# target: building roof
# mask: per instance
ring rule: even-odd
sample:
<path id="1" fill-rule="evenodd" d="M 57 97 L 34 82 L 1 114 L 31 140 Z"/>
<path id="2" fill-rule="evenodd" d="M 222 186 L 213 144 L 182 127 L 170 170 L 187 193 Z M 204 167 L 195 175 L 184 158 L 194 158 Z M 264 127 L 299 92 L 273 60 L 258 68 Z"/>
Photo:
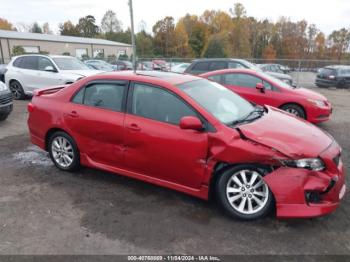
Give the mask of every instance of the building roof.
<path id="1" fill-rule="evenodd" d="M 92 44 L 101 45 L 120 46 L 131 47 L 131 45 L 127 44 L 103 39 L 89 38 L 71 36 L 67 36 L 48 34 L 32 33 L 20 32 L 14 31 L 0 30 L 0 38 L 18 39 L 27 40 L 49 41 L 58 42 L 71 43 L 75 43 Z"/>

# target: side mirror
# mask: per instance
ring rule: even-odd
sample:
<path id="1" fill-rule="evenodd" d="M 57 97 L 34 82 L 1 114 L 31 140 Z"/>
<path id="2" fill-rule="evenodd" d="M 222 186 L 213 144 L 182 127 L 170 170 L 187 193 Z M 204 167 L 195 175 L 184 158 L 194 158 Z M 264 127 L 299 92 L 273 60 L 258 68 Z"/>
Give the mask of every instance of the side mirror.
<path id="1" fill-rule="evenodd" d="M 264 83 L 257 83 L 256 85 L 256 89 L 260 91 L 262 93 L 264 93 L 265 92 L 265 88 L 263 84 Z"/>
<path id="2" fill-rule="evenodd" d="M 54 68 L 53 66 L 46 66 L 44 70 L 50 72 L 57 72 Z"/>
<path id="3" fill-rule="evenodd" d="M 203 130 L 203 125 L 199 118 L 192 116 L 186 116 L 181 118 L 180 123 L 179 125 L 181 129 L 186 129 L 199 131 Z"/>

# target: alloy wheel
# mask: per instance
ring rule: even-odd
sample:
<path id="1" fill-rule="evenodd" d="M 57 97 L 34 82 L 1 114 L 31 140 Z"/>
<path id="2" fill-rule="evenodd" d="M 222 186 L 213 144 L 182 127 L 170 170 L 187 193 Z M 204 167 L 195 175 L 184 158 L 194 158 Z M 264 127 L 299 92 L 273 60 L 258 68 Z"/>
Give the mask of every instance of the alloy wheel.
<path id="1" fill-rule="evenodd" d="M 74 160 L 74 153 L 72 144 L 64 137 L 60 136 L 58 136 L 53 139 L 51 146 L 52 155 L 54 160 L 60 167 L 65 168 L 69 167 L 73 162 Z"/>
<path id="2" fill-rule="evenodd" d="M 268 202 L 269 196 L 269 189 L 267 185 L 260 174 L 256 171 L 252 170 L 242 170 L 233 174 L 227 183 L 226 190 L 226 196 L 228 201 L 233 208 L 240 213 L 245 215 L 249 215 L 254 214 L 258 212 L 264 208 Z"/>
<path id="3" fill-rule="evenodd" d="M 12 92 L 14 98 L 16 99 L 20 99 L 22 96 L 22 92 L 21 87 L 17 82 L 13 82 L 12 84 L 11 82 L 10 88 Z"/>
<path id="4" fill-rule="evenodd" d="M 296 109 L 292 108 L 287 108 L 285 111 L 289 113 L 299 117 L 300 116 L 298 111 Z"/>

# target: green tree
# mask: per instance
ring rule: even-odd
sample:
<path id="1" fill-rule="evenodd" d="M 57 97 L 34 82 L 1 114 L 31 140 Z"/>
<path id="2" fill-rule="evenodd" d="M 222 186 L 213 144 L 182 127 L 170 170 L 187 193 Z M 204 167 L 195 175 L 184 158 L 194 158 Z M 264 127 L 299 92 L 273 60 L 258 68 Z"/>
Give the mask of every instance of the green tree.
<path id="1" fill-rule="evenodd" d="M 16 56 L 20 55 L 25 54 L 25 51 L 23 47 L 21 46 L 13 46 L 12 51 L 12 56 Z"/>
<path id="2" fill-rule="evenodd" d="M 43 33 L 42 29 L 37 22 L 34 22 L 31 29 L 30 28 L 30 32 L 35 33 Z"/>
<path id="3" fill-rule="evenodd" d="M 155 25 L 153 26 L 155 54 L 158 55 L 166 57 L 170 57 L 175 55 L 175 29 L 174 18 L 168 16 L 161 20 L 157 21 Z"/>
<path id="4" fill-rule="evenodd" d="M 227 43 L 227 42 L 224 36 L 219 34 L 215 34 L 217 35 L 212 35 L 209 39 L 209 41 L 206 49 L 204 53 L 204 57 L 211 58 L 223 58 L 227 57 L 227 52 L 226 54 L 225 46 Z"/>
<path id="5" fill-rule="evenodd" d="M 151 35 L 146 33 L 147 32 L 143 30 L 136 34 L 136 52 L 139 57 L 143 58 L 148 57 L 152 57 L 153 55 L 153 39 Z"/>
<path id="6" fill-rule="evenodd" d="M 81 36 L 86 37 L 92 38 L 97 36 L 99 32 L 99 27 L 95 24 L 96 20 L 94 16 L 90 15 L 87 15 L 87 16 L 80 18 L 78 23 L 77 26 Z"/>

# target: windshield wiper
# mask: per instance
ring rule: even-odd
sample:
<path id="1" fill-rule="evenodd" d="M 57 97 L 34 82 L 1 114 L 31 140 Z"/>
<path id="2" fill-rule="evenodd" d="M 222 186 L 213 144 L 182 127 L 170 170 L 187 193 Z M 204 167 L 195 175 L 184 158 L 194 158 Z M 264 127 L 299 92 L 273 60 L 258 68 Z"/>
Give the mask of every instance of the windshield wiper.
<path id="1" fill-rule="evenodd" d="M 242 118 L 234 121 L 228 124 L 230 126 L 235 126 L 235 125 L 247 122 L 250 122 L 255 120 L 261 117 L 265 112 L 265 111 L 264 107 L 258 106 L 256 106 L 249 114 Z"/>

